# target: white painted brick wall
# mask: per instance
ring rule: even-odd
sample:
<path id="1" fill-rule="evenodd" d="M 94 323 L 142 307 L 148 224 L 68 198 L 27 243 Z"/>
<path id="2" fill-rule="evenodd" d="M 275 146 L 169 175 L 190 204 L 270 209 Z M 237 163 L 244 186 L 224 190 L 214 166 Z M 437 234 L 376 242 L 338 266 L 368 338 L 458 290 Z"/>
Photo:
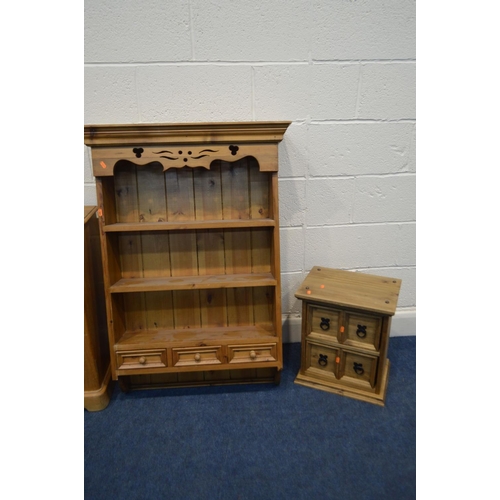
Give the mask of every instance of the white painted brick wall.
<path id="1" fill-rule="evenodd" d="M 289 338 L 296 341 L 302 305 L 293 294 L 312 266 L 319 265 L 402 278 L 403 282 L 395 321 L 397 334 L 415 332 L 416 302 L 416 168 L 415 149 L 416 135 L 415 84 L 416 80 L 415 7 L 414 0 L 358 1 L 338 0 L 178 0 L 170 3 L 163 0 L 89 0 L 85 1 L 85 123 L 190 122 L 217 121 L 284 120 L 293 121 L 279 147 L 280 159 L 279 171 L 283 315 Z M 87 151 L 84 147 L 84 203 L 95 204 L 95 187 Z"/>

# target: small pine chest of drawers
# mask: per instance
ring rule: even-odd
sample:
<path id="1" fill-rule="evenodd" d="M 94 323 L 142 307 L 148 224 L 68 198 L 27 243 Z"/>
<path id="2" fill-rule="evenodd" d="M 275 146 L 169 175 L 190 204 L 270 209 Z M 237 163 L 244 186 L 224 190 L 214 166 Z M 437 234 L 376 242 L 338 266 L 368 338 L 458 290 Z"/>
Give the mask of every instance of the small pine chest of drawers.
<path id="1" fill-rule="evenodd" d="M 390 365 L 387 354 L 392 316 L 395 314 L 401 283 L 398 279 L 314 266 L 294 295 L 302 301 L 302 310 L 301 367 L 294 383 L 346 396 L 384 406 Z"/>

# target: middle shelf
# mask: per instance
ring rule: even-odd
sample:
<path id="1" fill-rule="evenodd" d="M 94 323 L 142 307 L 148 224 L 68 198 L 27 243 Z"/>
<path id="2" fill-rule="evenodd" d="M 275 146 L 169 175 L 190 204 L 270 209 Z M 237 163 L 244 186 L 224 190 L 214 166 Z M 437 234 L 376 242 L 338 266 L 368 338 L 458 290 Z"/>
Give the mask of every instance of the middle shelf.
<path id="1" fill-rule="evenodd" d="M 110 288 L 110 293 L 122 293 L 177 290 L 234 288 L 249 287 L 275 286 L 277 281 L 271 273 L 256 273 L 254 274 L 212 275 L 177 277 L 135 278 L 123 278 L 114 283 Z"/>
<path id="2" fill-rule="evenodd" d="M 199 229 L 193 230 L 108 232 L 104 234 L 109 266 L 109 284 L 111 293 L 122 292 L 236 287 L 276 285 L 278 279 L 274 263 L 274 255 L 279 249 L 275 249 L 273 233 L 276 229 L 272 227 L 241 229 Z"/>

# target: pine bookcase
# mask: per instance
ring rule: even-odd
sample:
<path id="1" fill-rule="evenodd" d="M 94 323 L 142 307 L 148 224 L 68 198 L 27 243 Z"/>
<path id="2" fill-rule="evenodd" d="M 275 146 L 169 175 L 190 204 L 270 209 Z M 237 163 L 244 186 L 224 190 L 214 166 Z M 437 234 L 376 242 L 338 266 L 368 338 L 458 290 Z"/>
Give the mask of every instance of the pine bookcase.
<path id="1" fill-rule="evenodd" d="M 236 123 L 89 125 L 84 127 L 84 143 L 91 148 L 92 167 L 96 183 L 112 378 L 124 389 L 263 382 L 278 382 L 283 365 L 282 354 L 278 195 L 278 146 L 290 122 L 241 122 Z"/>

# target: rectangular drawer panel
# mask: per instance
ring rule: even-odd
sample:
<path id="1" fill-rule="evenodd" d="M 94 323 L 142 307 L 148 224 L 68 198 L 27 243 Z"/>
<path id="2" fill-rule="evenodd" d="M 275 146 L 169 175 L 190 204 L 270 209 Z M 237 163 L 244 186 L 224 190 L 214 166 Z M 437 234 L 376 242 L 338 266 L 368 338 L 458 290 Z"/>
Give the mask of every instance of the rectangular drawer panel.
<path id="1" fill-rule="evenodd" d="M 338 336 L 339 332 L 341 312 L 337 310 L 328 308 L 322 308 L 310 306 L 309 313 L 311 320 L 310 325 L 308 325 L 308 333 L 316 333 L 329 336 L 334 341 L 338 341 Z"/>
<path id="2" fill-rule="evenodd" d="M 341 381 L 348 381 L 352 383 L 358 384 L 361 386 L 375 388 L 377 369 L 378 357 L 360 354 L 347 351 L 343 351 L 341 367 Z"/>
<path id="3" fill-rule="evenodd" d="M 325 346 L 308 342 L 306 343 L 306 374 L 314 376 L 315 375 L 322 375 L 329 376 L 333 378 L 338 378 L 338 368 L 340 361 L 340 350 L 330 346 Z"/>
<path id="4" fill-rule="evenodd" d="M 382 325 L 382 318 L 377 316 L 366 315 L 354 313 L 346 313 L 345 318 L 346 325 L 345 332 L 345 344 L 370 350 L 378 351 L 380 346 L 380 337 Z"/>
<path id="5" fill-rule="evenodd" d="M 217 365 L 222 364 L 222 355 L 220 346 L 212 346 L 208 347 L 178 348 L 172 348 L 173 363 L 174 367 L 191 366 Z"/>
<path id="6" fill-rule="evenodd" d="M 277 361 L 276 356 L 276 344 L 263 344 L 259 345 L 249 344 L 251 345 L 235 346 L 228 346 L 229 352 L 229 363 L 234 364 L 239 363 L 262 362 L 266 362 Z"/>
<path id="7" fill-rule="evenodd" d="M 153 350 L 123 351 L 119 351 L 116 353 L 117 365 L 117 369 L 159 368 L 167 366 L 167 362 L 166 349 L 157 349 Z"/>

